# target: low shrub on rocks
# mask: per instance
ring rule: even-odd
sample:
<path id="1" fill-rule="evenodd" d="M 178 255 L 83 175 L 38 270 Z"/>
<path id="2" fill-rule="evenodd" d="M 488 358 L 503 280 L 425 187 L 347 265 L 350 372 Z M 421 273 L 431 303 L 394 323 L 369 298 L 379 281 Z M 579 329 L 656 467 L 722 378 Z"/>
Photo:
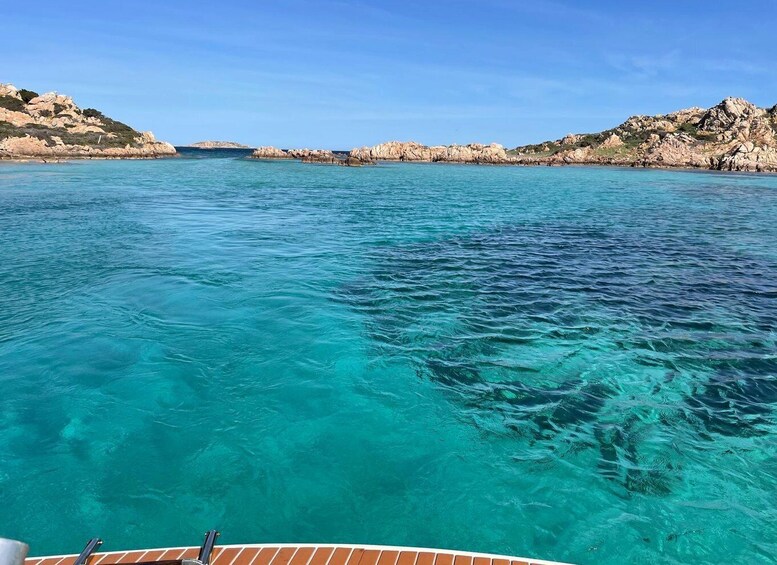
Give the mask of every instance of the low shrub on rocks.
<path id="1" fill-rule="evenodd" d="M 39 97 L 38 93 L 30 90 L 24 89 L 20 89 L 18 92 L 22 99 L 24 103 L 28 103 L 34 98 Z"/>

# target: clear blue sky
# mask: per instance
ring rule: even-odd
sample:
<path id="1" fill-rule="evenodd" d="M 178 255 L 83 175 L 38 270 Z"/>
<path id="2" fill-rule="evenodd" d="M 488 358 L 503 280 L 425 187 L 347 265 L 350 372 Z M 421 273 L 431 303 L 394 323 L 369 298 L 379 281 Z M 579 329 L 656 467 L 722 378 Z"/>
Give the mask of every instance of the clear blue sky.
<path id="1" fill-rule="evenodd" d="M 3 43 L 0 53 L 0 81 L 39 91 L 55 90 L 72 95 L 80 106 L 97 108 L 115 118 L 177 144 L 206 139 L 231 139 L 249 144 L 343 148 L 395 139 L 435 143 L 498 142 L 511 146 L 614 126 L 633 113 L 660 113 L 694 105 L 709 106 L 728 95 L 743 96 L 762 106 L 777 104 L 777 1 L 755 1 L 742 3 L 703 1 L 514 1 L 498 0 L 394 1 L 179 1 L 175 0 L 25 1 L 0 1 Z"/>

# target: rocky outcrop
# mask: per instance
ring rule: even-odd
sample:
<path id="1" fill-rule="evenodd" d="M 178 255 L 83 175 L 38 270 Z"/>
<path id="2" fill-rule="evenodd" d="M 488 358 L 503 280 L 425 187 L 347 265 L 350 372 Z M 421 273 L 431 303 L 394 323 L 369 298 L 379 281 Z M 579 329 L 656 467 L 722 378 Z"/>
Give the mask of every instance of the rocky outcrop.
<path id="1" fill-rule="evenodd" d="M 273 160 L 282 159 L 297 159 L 304 163 L 340 165 L 343 166 L 361 166 L 375 164 L 370 160 L 335 153 L 330 150 L 312 149 L 292 149 L 284 150 L 269 146 L 258 147 L 252 154 L 251 157 L 257 159 Z"/>
<path id="2" fill-rule="evenodd" d="M 611 135 L 604 140 L 601 144 L 601 148 L 616 148 L 625 144 L 620 137 L 616 133 L 612 133 Z"/>
<path id="3" fill-rule="evenodd" d="M 559 140 L 519 147 L 507 153 L 513 162 L 519 164 L 597 164 L 654 167 L 678 167 L 744 171 L 777 171 L 777 106 L 768 110 L 760 108 L 741 98 L 727 98 L 708 110 L 696 107 L 658 116 L 633 116 L 613 129 L 593 134 L 568 135 Z"/>
<path id="4" fill-rule="evenodd" d="M 334 156 L 333 152 L 328 150 L 308 149 L 289 149 L 285 150 L 270 146 L 263 146 L 254 150 L 251 157 L 257 159 L 267 159 L 271 160 L 278 159 L 293 159 L 311 161 L 324 161 Z"/>
<path id="5" fill-rule="evenodd" d="M 583 137 L 580 135 L 572 134 L 568 134 L 563 138 L 561 139 L 560 143 L 563 145 L 569 145 L 577 143 Z"/>
<path id="6" fill-rule="evenodd" d="M 749 130 L 753 124 L 766 114 L 765 110 L 758 108 L 746 100 L 739 98 L 727 98 L 719 104 L 707 110 L 698 123 L 698 129 L 718 135 L 723 139 L 731 139 L 741 132 Z"/>
<path id="7" fill-rule="evenodd" d="M 708 167 L 712 162 L 692 137 L 684 133 L 670 133 L 662 137 L 656 134 L 652 134 L 648 141 L 641 148 L 641 157 L 637 164 L 644 166 L 677 166 L 693 168 L 701 168 Z"/>
<path id="8" fill-rule="evenodd" d="M 204 149 L 249 149 L 250 147 L 237 142 L 227 141 L 202 141 L 193 143 L 188 147 Z"/>
<path id="9" fill-rule="evenodd" d="M 287 150 L 287 154 L 294 159 L 299 159 L 308 162 L 328 162 L 335 158 L 335 154 L 331 150 L 315 149 L 306 149 L 291 149 Z"/>
<path id="10" fill-rule="evenodd" d="M 0 84 L 0 159 L 29 160 L 40 160 L 78 158 L 154 158 L 176 155 L 176 150 L 171 144 L 157 141 L 151 132 L 141 133 L 122 123 L 111 119 L 94 109 L 80 109 L 70 97 L 55 93 L 39 95 L 30 91 L 21 90 L 9 84 Z"/>
<path id="11" fill-rule="evenodd" d="M 313 150 L 309 151 L 305 150 L 305 152 L 298 153 L 298 158 L 304 163 L 333 164 L 340 164 L 342 159 L 338 158 L 332 151 L 326 150 Z M 295 153 L 295 150 L 291 150 L 290 153 Z"/>
<path id="12" fill-rule="evenodd" d="M 345 166 L 356 167 L 360 167 L 366 165 L 375 165 L 376 163 L 375 161 L 362 159 L 354 156 L 348 155 L 342 160 L 340 164 Z"/>
<path id="13" fill-rule="evenodd" d="M 381 160 L 390 161 L 444 162 L 467 163 L 480 163 L 501 164 L 509 161 L 507 154 L 503 146 L 496 144 L 485 145 L 479 144 L 439 146 L 428 146 L 415 142 L 404 142 L 393 141 L 370 147 L 355 148 L 350 152 L 350 156 L 363 160 L 376 161 Z"/>
<path id="14" fill-rule="evenodd" d="M 777 149 L 772 146 L 757 146 L 752 142 L 748 141 L 737 146 L 717 160 L 713 168 L 729 171 L 749 171 L 754 172 L 777 171 Z"/>
<path id="15" fill-rule="evenodd" d="M 255 149 L 251 155 L 251 158 L 260 159 L 267 159 L 271 160 L 276 159 L 292 159 L 293 157 L 283 150 L 270 146 L 262 146 Z"/>

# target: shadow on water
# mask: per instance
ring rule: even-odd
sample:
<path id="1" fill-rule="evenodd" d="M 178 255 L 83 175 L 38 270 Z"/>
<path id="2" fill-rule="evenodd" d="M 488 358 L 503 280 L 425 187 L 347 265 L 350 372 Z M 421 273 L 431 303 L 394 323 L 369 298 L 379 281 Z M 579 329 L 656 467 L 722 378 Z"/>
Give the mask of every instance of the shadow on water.
<path id="1" fill-rule="evenodd" d="M 682 432 L 696 442 L 710 442 L 715 434 L 749 437 L 768 432 L 777 398 L 777 360 L 774 356 L 774 329 L 777 325 L 777 265 L 762 259 L 744 257 L 686 233 L 656 235 L 560 224 L 515 226 L 430 242 L 375 249 L 370 274 L 341 289 L 338 297 L 361 314 L 377 355 L 405 359 L 415 364 L 418 375 L 449 391 L 464 413 L 474 410 L 485 431 L 515 437 L 528 445 L 562 458 L 594 449 L 598 475 L 621 486 L 626 493 L 668 495 L 683 466 L 677 441 L 662 441 Z"/>

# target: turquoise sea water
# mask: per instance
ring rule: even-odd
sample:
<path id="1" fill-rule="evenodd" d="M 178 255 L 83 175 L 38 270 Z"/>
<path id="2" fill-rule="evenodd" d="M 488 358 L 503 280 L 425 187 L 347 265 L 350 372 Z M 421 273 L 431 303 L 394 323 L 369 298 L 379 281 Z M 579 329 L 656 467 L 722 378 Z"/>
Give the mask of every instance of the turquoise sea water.
<path id="1" fill-rule="evenodd" d="M 777 177 L 593 168 L 524 168 L 397 164 L 357 169 L 222 158 L 207 159 L 0 165 L 0 495 L 2 535 L 27 540 L 36 554 L 78 551 L 93 534 L 104 537 L 106 549 L 198 543 L 205 528 L 221 527 L 224 542 L 353 542 L 458 548 L 597 564 L 772 562 L 777 547 Z"/>

